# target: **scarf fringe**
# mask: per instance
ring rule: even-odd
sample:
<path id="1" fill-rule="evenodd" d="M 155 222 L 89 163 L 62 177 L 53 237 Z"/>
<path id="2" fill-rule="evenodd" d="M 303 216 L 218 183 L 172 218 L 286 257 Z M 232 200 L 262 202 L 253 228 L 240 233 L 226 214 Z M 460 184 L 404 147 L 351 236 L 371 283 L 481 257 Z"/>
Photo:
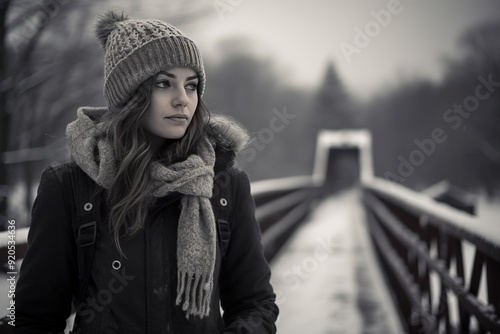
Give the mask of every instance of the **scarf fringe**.
<path id="1" fill-rule="evenodd" d="M 182 305 L 182 310 L 186 312 L 186 318 L 189 318 L 190 315 L 199 316 L 202 318 L 209 315 L 210 310 L 210 304 L 213 285 L 213 279 L 205 274 L 192 274 L 178 271 L 178 279 L 177 292 L 176 305 Z"/>

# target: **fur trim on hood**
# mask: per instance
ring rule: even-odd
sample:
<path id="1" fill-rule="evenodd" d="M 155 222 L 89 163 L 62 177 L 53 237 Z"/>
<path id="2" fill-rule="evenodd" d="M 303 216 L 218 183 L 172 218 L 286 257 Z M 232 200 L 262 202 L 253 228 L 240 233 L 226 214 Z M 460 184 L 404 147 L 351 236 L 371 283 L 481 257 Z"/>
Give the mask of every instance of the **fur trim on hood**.
<path id="1" fill-rule="evenodd" d="M 237 153 L 247 146 L 250 140 L 250 138 L 246 130 L 232 118 L 222 115 L 212 115 L 209 122 L 209 134 L 217 147 L 222 150 Z"/>
<path id="2" fill-rule="evenodd" d="M 235 155 L 249 144 L 250 138 L 243 126 L 230 117 L 223 115 L 211 115 L 207 131 L 211 142 L 217 150 L 233 153 Z M 93 128 L 103 128 L 95 121 L 100 118 L 103 113 L 109 112 L 106 107 L 80 107 L 77 111 L 77 119 L 68 125 L 66 131 L 66 135 L 70 141 L 80 136 L 89 137 L 83 140 L 94 141 L 96 132 L 91 130 Z M 90 157 L 92 156 L 91 152 L 88 152 Z"/>

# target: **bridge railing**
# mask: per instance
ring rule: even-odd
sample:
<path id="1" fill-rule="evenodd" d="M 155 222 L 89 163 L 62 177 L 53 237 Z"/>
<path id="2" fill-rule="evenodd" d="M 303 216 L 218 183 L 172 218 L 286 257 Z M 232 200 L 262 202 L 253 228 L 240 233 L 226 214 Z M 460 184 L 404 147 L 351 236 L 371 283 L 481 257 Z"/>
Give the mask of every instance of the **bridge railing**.
<path id="1" fill-rule="evenodd" d="M 495 222 L 482 222 L 476 218 L 446 205 L 438 203 L 428 197 L 404 187 L 381 179 L 376 178 L 363 184 L 364 203 L 367 210 L 368 224 L 382 266 L 396 298 L 402 317 L 410 333 L 500 333 L 499 309 L 500 305 L 500 225 Z"/>
<path id="2" fill-rule="evenodd" d="M 256 216 L 260 225 L 266 258 L 270 261 L 278 251 L 293 233 L 299 225 L 309 213 L 317 200 L 325 194 L 325 188 L 315 181 L 314 177 L 308 176 L 302 177 L 293 177 L 261 181 L 252 183 L 252 191 L 256 204 Z"/>
<path id="3" fill-rule="evenodd" d="M 294 177 L 253 182 L 251 186 L 256 206 L 256 216 L 259 222 L 262 233 L 262 240 L 265 250 L 266 258 L 270 261 L 280 248 L 292 234 L 295 229 L 304 219 L 310 211 L 315 200 L 323 195 L 323 188 L 309 176 Z M 0 232 L 0 264 L 8 272 L 18 272 L 17 268 L 7 268 L 9 258 L 14 252 L 8 248 L 9 231 Z M 27 250 L 27 239 L 29 228 L 16 229 L 15 248 L 15 261 L 22 260 Z M 11 319 L 4 315 L 0 320 L 0 333 L 11 333 L 8 323 Z"/>

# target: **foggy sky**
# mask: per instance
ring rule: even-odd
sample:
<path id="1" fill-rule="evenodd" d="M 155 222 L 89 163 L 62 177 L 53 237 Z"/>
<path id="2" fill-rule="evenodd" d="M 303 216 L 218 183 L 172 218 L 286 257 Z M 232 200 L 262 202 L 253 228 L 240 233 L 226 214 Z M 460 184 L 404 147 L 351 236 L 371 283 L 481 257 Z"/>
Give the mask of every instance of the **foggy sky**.
<path id="1" fill-rule="evenodd" d="M 481 22 L 500 19 L 500 2 L 492 0 L 469 1 L 465 0 L 451 0 L 431 1 L 427 0 L 341 1 L 313 0 L 308 1 L 290 0 L 213 0 L 212 12 L 207 19 L 190 29 L 189 34 L 198 44 L 206 57 L 215 59 L 221 51 L 217 41 L 232 36 L 244 36 L 253 41 L 251 49 L 260 55 L 276 59 L 285 75 L 285 80 L 299 86 L 318 86 L 329 59 L 335 63 L 340 76 L 353 95 L 367 97 L 378 91 L 397 84 L 401 80 L 410 80 L 415 77 L 421 77 L 439 80 L 443 73 L 446 58 L 456 58 L 461 56 L 458 40 L 465 30 Z M 368 42 L 361 40 L 364 44 L 356 43 L 356 28 L 367 34 L 367 27 L 372 29 Z M 345 48 L 348 43 L 359 51 L 346 56 Z M 391 13 L 390 18 L 380 13 Z M 380 22 L 375 18 L 378 14 Z"/>

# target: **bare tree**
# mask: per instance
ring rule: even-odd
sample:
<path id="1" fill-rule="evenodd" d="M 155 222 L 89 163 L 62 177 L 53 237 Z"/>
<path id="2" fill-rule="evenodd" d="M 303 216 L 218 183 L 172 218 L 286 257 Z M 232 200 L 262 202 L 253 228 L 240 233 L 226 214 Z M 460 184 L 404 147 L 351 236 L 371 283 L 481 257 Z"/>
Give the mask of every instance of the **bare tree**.
<path id="1" fill-rule="evenodd" d="M 82 9 L 79 3 L 59 0 L 47 0 L 34 2 L 14 1 L 9 2 L 9 20 L 4 22 L 5 36 L 2 52 L 6 60 L 3 64 L 7 67 L 2 76 L 4 103 L 2 111 L 7 120 L 1 124 L 6 127 L 2 134 L 7 141 L 2 150 L 3 176 L 9 175 L 10 185 L 23 183 L 25 197 L 23 206 L 18 200 L 17 204 L 25 209 L 21 210 L 20 225 L 25 225 L 28 211 L 33 200 L 31 196 L 37 169 L 37 161 L 48 157 L 49 150 L 43 150 L 48 141 L 45 134 L 51 132 L 58 118 L 47 117 L 58 113 L 56 104 L 60 99 L 51 100 L 50 90 L 57 90 L 60 94 L 65 92 L 65 83 L 61 82 L 57 85 L 50 84 L 61 73 L 71 74 L 67 63 L 61 61 L 55 45 L 58 35 L 70 31 L 68 18 L 72 16 L 72 23 L 77 24 L 84 20 L 88 20 L 88 12 Z M 62 30 L 53 29 L 54 25 L 65 25 L 67 29 Z M 77 41 L 81 36 L 72 34 Z M 78 7 L 78 15 L 73 15 Z"/>
<path id="2" fill-rule="evenodd" d="M 101 49 L 89 33 L 96 13 L 102 12 L 113 5 L 111 1 L 41 0 L 37 1 L 14 0 L 7 2 L 2 2 L 9 11 L 9 15 L 4 17 L 3 34 L 6 38 L 3 44 L 2 55 L 8 58 L 2 73 L 2 96 L 3 100 L 2 116 L 6 120 L 2 124 L 2 158 L 1 175 L 7 180 L 7 174 L 10 187 L 16 189 L 17 198 L 9 200 L 10 211 L 15 211 L 21 225 L 27 225 L 29 209 L 33 201 L 33 190 L 39 179 L 39 173 L 47 164 L 55 164 L 67 160 L 68 154 L 64 132 L 66 124 L 75 118 L 77 108 L 82 105 L 103 105 L 104 101 L 102 94 L 103 66 Z M 193 0 L 181 3 L 183 7 L 176 10 L 172 7 L 174 2 L 169 2 L 168 7 L 173 9 L 165 11 L 169 16 L 166 20 L 175 24 L 195 22 L 207 13 L 208 4 Z M 142 2 L 120 2 L 121 7 L 135 17 L 141 17 L 148 7 Z M 160 4 L 150 7 L 158 12 Z M 5 181 L 2 189 L 9 189 Z M 165 9 L 166 4 L 162 4 L 160 8 Z M 189 10 L 184 7 L 191 3 Z M 183 14 L 179 15 L 179 9 L 183 10 Z M 21 193 L 24 199 L 18 198 Z M 2 211 L 6 211 L 6 205 Z"/>

